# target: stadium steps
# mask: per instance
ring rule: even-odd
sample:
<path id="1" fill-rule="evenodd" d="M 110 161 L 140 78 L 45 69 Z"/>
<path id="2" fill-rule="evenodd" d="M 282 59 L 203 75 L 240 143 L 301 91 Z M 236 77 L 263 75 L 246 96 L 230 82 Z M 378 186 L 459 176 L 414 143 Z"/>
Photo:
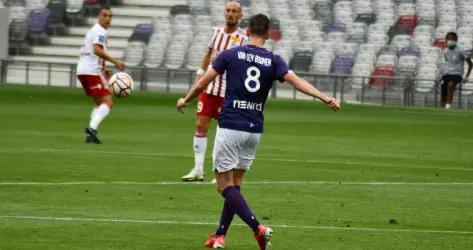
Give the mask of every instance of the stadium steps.
<path id="1" fill-rule="evenodd" d="M 146 6 L 154 6 L 165 7 L 170 8 L 171 6 L 178 5 L 186 4 L 188 2 L 185 0 L 123 0 L 122 3 L 124 5 Z"/>
<path id="2" fill-rule="evenodd" d="M 34 46 L 31 48 L 32 54 L 36 55 L 51 56 L 65 56 L 76 57 L 76 61 L 79 56 L 79 51 L 80 51 L 78 46 Z M 122 58 L 123 54 L 123 50 L 121 49 L 109 49 L 108 52 L 112 57 L 121 58 Z"/>
<path id="3" fill-rule="evenodd" d="M 56 37 L 51 37 L 51 45 L 54 46 L 74 46 L 81 47 L 84 41 L 84 36 L 54 36 Z M 111 49 L 122 49 L 126 48 L 128 41 L 127 39 L 123 38 L 114 38 L 109 40 L 108 48 Z"/>
<path id="4" fill-rule="evenodd" d="M 134 17 L 126 16 L 115 16 L 113 20 L 112 21 L 112 27 L 131 28 L 132 28 L 138 24 L 143 23 L 151 23 L 151 17 L 138 17 L 132 16 Z M 97 22 L 97 18 L 93 17 L 91 17 L 87 19 L 87 21 L 88 27 L 93 25 Z"/>
<path id="5" fill-rule="evenodd" d="M 117 15 L 118 16 L 123 16 L 144 17 L 148 17 L 150 18 L 156 16 L 165 16 L 169 15 L 169 9 L 167 8 L 158 7 L 150 6 L 142 6 L 126 5 L 124 6 L 118 6 L 113 8 L 113 14 L 115 18 L 112 22 L 112 24 L 115 24 Z"/>
<path id="6" fill-rule="evenodd" d="M 132 29 L 128 28 L 114 27 L 110 27 L 107 31 L 109 39 L 110 40 L 117 37 L 120 38 L 126 38 L 126 39 L 130 37 L 132 33 Z M 70 27 L 68 30 L 67 34 L 70 36 L 78 36 L 85 37 L 86 32 L 92 27 L 88 26 L 78 26 L 74 27 Z"/>
<path id="7" fill-rule="evenodd" d="M 45 62 L 58 63 L 69 64 L 73 64 L 77 63 L 77 56 L 56 56 L 52 58 L 50 56 L 32 55 L 19 55 L 17 56 L 10 56 L 10 59 L 15 61 L 22 62 Z"/>

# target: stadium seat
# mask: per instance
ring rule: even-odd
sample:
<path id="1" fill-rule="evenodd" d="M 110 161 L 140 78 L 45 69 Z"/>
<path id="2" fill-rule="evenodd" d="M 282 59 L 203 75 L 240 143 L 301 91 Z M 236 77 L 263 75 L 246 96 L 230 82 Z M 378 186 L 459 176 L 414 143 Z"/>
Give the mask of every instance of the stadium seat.
<path id="1" fill-rule="evenodd" d="M 377 67 L 376 67 L 372 73 L 371 76 L 369 83 L 372 88 L 378 89 L 387 87 L 392 85 L 394 81 L 392 78 L 395 76 L 395 69 L 393 66 L 387 65 L 382 65 Z"/>
<path id="2" fill-rule="evenodd" d="M 277 42 L 271 39 L 270 39 L 266 41 L 264 45 L 264 48 L 268 50 L 269 51 L 273 51 L 276 43 Z"/>
<path id="3" fill-rule="evenodd" d="M 292 57 L 293 52 L 292 45 L 292 41 L 290 40 L 279 40 L 274 46 L 273 51 L 274 53 L 279 55 L 283 58 L 285 62 L 290 62 L 290 60 Z"/>
<path id="4" fill-rule="evenodd" d="M 361 22 L 355 22 L 353 23 L 347 27 L 347 42 L 351 42 L 358 43 L 360 44 L 365 43 L 366 39 L 367 26 L 365 23 Z"/>
<path id="5" fill-rule="evenodd" d="M 239 2 L 243 7 L 247 7 L 250 6 L 251 3 L 250 0 L 239 0 Z"/>
<path id="6" fill-rule="evenodd" d="M 85 13 L 90 16 L 97 16 L 100 11 L 101 8 L 103 3 L 103 0 L 84 0 L 84 3 Z"/>
<path id="7" fill-rule="evenodd" d="M 169 48 L 168 46 L 167 51 L 165 59 L 165 67 L 169 68 L 170 69 L 177 69 L 182 67 L 185 63 L 186 52 L 187 52 L 189 45 L 189 40 L 186 34 L 178 34 L 174 36 L 173 36 L 172 40 L 175 41 L 181 41 L 178 43 L 170 43 Z M 168 53 L 171 51 L 173 53 Z"/>
<path id="8" fill-rule="evenodd" d="M 9 22 L 16 19 L 26 19 L 28 15 L 27 16 L 27 11 L 25 7 L 23 6 L 11 6 L 10 9 Z"/>
<path id="9" fill-rule="evenodd" d="M 196 7 L 205 6 L 207 4 L 206 0 L 187 0 L 187 5 L 188 5 L 192 8 Z"/>
<path id="10" fill-rule="evenodd" d="M 435 86 L 435 81 L 437 78 L 437 71 L 436 67 L 421 67 L 418 72 L 416 76 L 417 80 L 415 82 L 415 90 L 418 92 L 423 93 L 427 93 L 432 91 Z"/>
<path id="11" fill-rule="evenodd" d="M 54 35 L 61 35 L 65 33 L 66 26 L 65 25 L 64 20 L 65 22 L 66 9 L 67 5 L 66 0 L 50 0 L 49 5 L 48 3 L 48 8 L 50 11 L 50 15 L 48 21 L 48 31 Z"/>
<path id="12" fill-rule="evenodd" d="M 409 35 L 397 35 L 393 37 L 391 42 L 390 45 L 398 50 L 402 49 L 402 48 L 410 46 L 411 42 L 411 36 Z"/>
<path id="13" fill-rule="evenodd" d="M 281 40 L 281 36 L 282 36 L 279 26 L 280 28 L 280 24 L 279 20 L 275 19 L 271 19 L 270 22 L 269 39 L 271 39 L 275 41 L 277 41 Z"/>
<path id="14" fill-rule="evenodd" d="M 150 23 L 145 23 L 141 24 L 137 24 L 133 29 L 133 32 L 130 38 L 129 37 L 129 41 L 140 41 L 145 43 L 148 44 L 150 39 L 154 32 L 154 25 Z"/>
<path id="15" fill-rule="evenodd" d="M 294 47 L 293 50 L 295 52 L 308 52 L 313 53 L 315 49 L 315 45 L 314 41 L 300 41 L 296 42 Z"/>
<path id="16" fill-rule="evenodd" d="M 19 54 L 28 53 L 29 46 L 27 42 L 28 28 L 28 24 L 26 19 L 15 19 L 10 23 L 9 30 L 9 47 L 10 53 L 15 54 Z"/>
<path id="17" fill-rule="evenodd" d="M 312 52 L 308 52 L 302 51 L 304 52 L 296 52 L 290 62 L 290 68 L 294 70 L 295 71 L 308 72 L 309 70 L 309 66 L 311 65 L 313 54 Z"/>
<path id="18" fill-rule="evenodd" d="M 197 70 L 200 66 L 202 62 L 202 59 L 204 56 L 208 51 L 208 37 L 209 36 L 204 33 L 201 34 L 193 38 L 192 43 L 187 51 L 187 53 L 185 67 L 192 70 Z"/>
<path id="19" fill-rule="evenodd" d="M 336 56 L 332 63 L 331 69 L 331 73 L 333 74 L 342 75 L 349 75 L 352 73 L 352 69 L 354 65 L 355 59 L 355 54 L 348 53 L 342 55 Z"/>
<path id="20" fill-rule="evenodd" d="M 85 23 L 84 12 L 84 1 L 82 0 L 67 0 L 66 13 L 66 18 L 67 22 L 73 26 L 76 25 Z"/>
<path id="21" fill-rule="evenodd" d="M 48 1 L 44 0 L 26 0 L 25 3 L 25 7 L 26 7 L 28 11 L 30 11 L 34 9 L 41 9 L 46 7 L 48 3 Z"/>
<path id="22" fill-rule="evenodd" d="M 376 17 L 374 14 L 374 9 L 373 4 L 371 0 L 354 0 L 352 5 L 353 9 L 353 13 L 356 22 L 362 22 L 360 23 L 370 24 L 375 22 L 376 21 Z"/>
<path id="23" fill-rule="evenodd" d="M 145 48 L 145 43 L 141 41 L 130 41 L 127 46 L 124 53 L 124 60 L 125 64 L 129 67 L 133 67 L 140 66 L 143 61 Z"/>
<path id="24" fill-rule="evenodd" d="M 333 2 L 330 0 L 321 0 L 315 2 L 314 9 L 316 19 L 322 22 L 323 23 L 328 23 L 332 21 L 333 13 L 332 11 L 333 7 Z"/>
<path id="25" fill-rule="evenodd" d="M 155 33 L 158 34 L 166 33 L 170 35 L 172 34 L 173 30 L 172 23 L 169 17 L 165 16 L 166 17 L 156 17 L 152 20 L 152 24 L 153 24 L 155 29 Z"/>
<path id="26" fill-rule="evenodd" d="M 33 44 L 44 44 L 49 42 L 49 37 L 47 33 L 48 29 L 48 21 L 50 14 L 49 9 L 46 8 L 42 9 L 36 9 L 31 11 L 28 18 L 28 35 Z"/>
<path id="27" fill-rule="evenodd" d="M 5 0 L 4 2 L 4 6 L 7 7 L 20 6 L 25 7 L 26 5 L 26 4 L 25 0 Z"/>
<path id="28" fill-rule="evenodd" d="M 172 6 L 170 10 L 170 14 L 173 16 L 180 15 L 190 15 L 191 13 L 191 7 L 188 5 L 174 5 L 176 6 Z"/>
<path id="29" fill-rule="evenodd" d="M 167 47 L 170 35 L 171 34 L 161 33 L 156 33 L 151 36 L 151 37 L 148 45 L 145 50 L 144 59 L 144 66 L 150 68 L 156 68 L 162 65 Z"/>

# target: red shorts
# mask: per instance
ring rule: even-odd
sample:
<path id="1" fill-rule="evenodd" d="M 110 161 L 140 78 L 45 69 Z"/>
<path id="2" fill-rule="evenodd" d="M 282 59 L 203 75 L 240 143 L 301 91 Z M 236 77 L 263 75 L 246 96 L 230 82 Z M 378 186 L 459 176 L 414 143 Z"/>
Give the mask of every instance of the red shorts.
<path id="1" fill-rule="evenodd" d="M 199 95 L 199 99 L 197 107 L 197 115 L 204 116 L 216 119 L 218 119 L 218 118 L 222 104 L 223 104 L 224 98 L 222 97 L 211 95 L 204 92 Z"/>
<path id="2" fill-rule="evenodd" d="M 77 77 L 81 83 L 87 95 L 94 97 L 100 97 L 110 95 L 111 93 L 108 86 L 108 81 L 105 76 L 97 75 L 78 75 Z"/>

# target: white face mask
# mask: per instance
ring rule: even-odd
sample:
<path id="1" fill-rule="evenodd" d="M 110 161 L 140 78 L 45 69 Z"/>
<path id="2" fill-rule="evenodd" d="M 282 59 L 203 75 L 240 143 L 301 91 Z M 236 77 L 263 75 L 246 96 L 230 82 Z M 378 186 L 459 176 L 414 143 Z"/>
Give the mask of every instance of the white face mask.
<path id="1" fill-rule="evenodd" d="M 452 40 L 448 40 L 447 42 L 447 46 L 450 48 L 455 48 L 457 44 L 457 42 Z"/>

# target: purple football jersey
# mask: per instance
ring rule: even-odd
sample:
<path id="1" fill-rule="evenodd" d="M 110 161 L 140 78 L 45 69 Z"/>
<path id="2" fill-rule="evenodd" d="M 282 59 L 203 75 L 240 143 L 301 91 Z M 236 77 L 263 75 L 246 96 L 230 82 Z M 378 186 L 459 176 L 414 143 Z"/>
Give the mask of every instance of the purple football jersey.
<path id="1" fill-rule="evenodd" d="M 270 90 L 275 80 L 283 81 L 283 77 L 289 72 L 289 68 L 282 58 L 265 49 L 251 45 L 247 45 L 227 50 L 220 55 L 212 64 L 213 68 L 220 74 L 226 73 L 227 79 L 227 85 L 225 95 L 225 99 L 219 116 L 218 127 L 253 133 L 262 133 L 264 120 L 263 111 Z"/>

